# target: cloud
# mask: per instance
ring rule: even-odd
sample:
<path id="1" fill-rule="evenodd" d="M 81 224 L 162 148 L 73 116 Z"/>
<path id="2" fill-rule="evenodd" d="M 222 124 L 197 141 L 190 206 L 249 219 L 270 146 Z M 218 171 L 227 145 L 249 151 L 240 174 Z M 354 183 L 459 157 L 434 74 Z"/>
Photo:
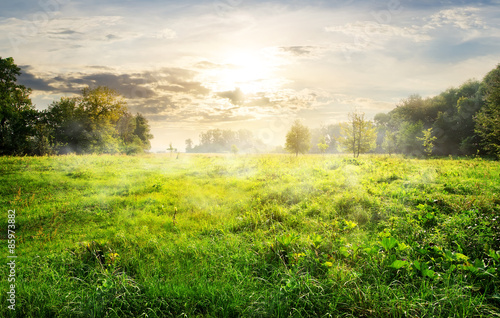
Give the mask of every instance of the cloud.
<path id="1" fill-rule="evenodd" d="M 405 27 L 378 23 L 374 21 L 359 21 L 350 23 L 340 26 L 332 26 L 324 28 L 326 32 L 339 33 L 353 37 L 353 42 L 359 46 L 367 47 L 371 46 L 382 47 L 387 42 L 395 38 L 406 38 L 416 42 L 421 42 L 430 40 L 432 38 L 424 32 L 421 28 L 415 26 Z"/>
<path id="2" fill-rule="evenodd" d="M 315 51 L 318 47 L 310 46 L 290 46 L 288 47 L 280 47 L 280 50 L 287 53 L 290 53 L 295 56 L 310 56 L 314 50 Z"/>
<path id="3" fill-rule="evenodd" d="M 166 28 L 162 30 L 153 34 L 152 37 L 158 39 L 174 39 L 177 37 L 177 33 L 173 30 L 169 28 Z"/>
<path id="4" fill-rule="evenodd" d="M 19 79 L 19 83 L 33 89 L 35 93 L 55 96 L 60 95 L 78 95 L 84 87 L 106 86 L 115 90 L 126 99 L 130 111 L 143 113 L 149 118 L 160 118 L 157 116 L 166 116 L 186 119 L 178 114 L 183 110 L 196 105 L 197 101 L 210 93 L 210 90 L 194 79 L 196 72 L 190 70 L 178 68 L 163 68 L 151 71 L 121 73 L 108 67 L 96 66 L 88 66 L 89 73 L 81 72 L 69 72 L 65 74 L 56 74 L 49 72 L 36 72 L 32 66 L 24 65 L 22 69 L 22 75 Z"/>
<path id="5" fill-rule="evenodd" d="M 233 105 L 239 105 L 243 104 L 245 100 L 245 97 L 244 93 L 239 89 L 241 88 L 236 88 L 236 89 L 232 91 L 218 92 L 216 95 L 220 97 L 229 99 Z"/>
<path id="6" fill-rule="evenodd" d="M 448 25 L 464 30 L 477 29 L 484 29 L 486 26 L 482 19 L 475 13 L 480 11 L 480 9 L 475 7 L 466 7 L 464 8 L 458 8 L 442 10 L 437 13 L 432 15 L 430 18 L 426 19 L 429 22 L 426 27 L 429 28 L 439 28 Z"/>
<path id="7" fill-rule="evenodd" d="M 48 79 L 44 79 L 36 76 L 29 71 L 32 67 L 25 65 L 20 67 L 22 70 L 21 74 L 18 78 L 18 83 L 34 90 L 41 91 L 53 91 L 56 89 L 50 85 L 55 81 Z"/>
<path id="8" fill-rule="evenodd" d="M 146 71 L 134 73 L 121 73 L 111 72 L 112 68 L 99 66 L 88 66 L 87 69 L 93 69 L 102 70 L 102 72 L 88 74 L 83 72 L 63 74 L 45 74 L 35 75 L 32 71 L 33 68 L 29 66 L 23 66 L 23 76 L 19 79 L 21 83 L 27 86 L 31 86 L 36 85 L 36 90 L 47 91 L 54 93 L 78 93 L 81 88 L 88 86 L 92 87 L 101 86 L 107 86 L 116 90 L 125 97 L 131 99 L 146 99 L 161 95 L 165 91 L 198 95 L 205 95 L 209 93 L 209 89 L 203 86 L 202 83 L 192 80 L 196 73 L 191 71 L 178 68 L 164 68 L 154 71 Z"/>

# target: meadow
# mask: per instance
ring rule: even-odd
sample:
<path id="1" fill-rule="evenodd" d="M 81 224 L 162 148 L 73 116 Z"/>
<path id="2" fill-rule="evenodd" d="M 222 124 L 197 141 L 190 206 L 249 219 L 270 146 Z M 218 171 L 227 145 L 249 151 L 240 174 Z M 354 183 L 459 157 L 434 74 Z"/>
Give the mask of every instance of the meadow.
<path id="1" fill-rule="evenodd" d="M 165 155 L 133 156 L 96 155 L 43 157 L 0 157 L 1 239 L 3 257 L 7 256 L 8 209 L 16 211 L 16 311 L 9 310 L 7 298 L 9 267 L 1 266 L 0 317 L 27 317 L 500 317 L 500 162 L 474 158 L 409 159 L 397 156 L 362 156 L 356 160 L 348 156 L 316 155 L 296 156 L 282 155 Z"/>

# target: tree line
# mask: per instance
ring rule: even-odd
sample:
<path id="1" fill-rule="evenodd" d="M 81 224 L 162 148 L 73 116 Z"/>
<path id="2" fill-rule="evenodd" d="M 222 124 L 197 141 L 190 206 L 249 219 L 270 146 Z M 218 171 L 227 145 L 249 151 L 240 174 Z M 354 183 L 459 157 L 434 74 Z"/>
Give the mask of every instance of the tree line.
<path id="1" fill-rule="evenodd" d="M 373 121 L 366 120 L 361 112 L 351 112 L 347 122 L 310 130 L 297 121 L 292 125 L 286 137 L 285 145 L 276 151 L 286 150 L 297 155 L 301 153 L 326 153 L 349 152 L 355 157 L 367 152 L 411 155 L 415 156 L 480 155 L 500 157 L 500 64 L 485 76 L 482 81 L 469 80 L 457 88 L 450 88 L 435 97 L 422 98 L 418 95 L 412 95 L 398 103 L 391 112 L 376 114 Z M 36 110 L 30 99 L 31 89 L 16 83 L 21 71 L 12 58 L 0 58 L 0 155 L 35 155 L 77 153 L 140 153 L 150 149 L 152 137 L 147 119 L 138 112 L 135 116 L 129 112 L 125 101 L 117 92 L 106 87 L 84 88 L 78 97 L 63 97 L 42 111 Z M 191 139 L 186 140 L 186 152 L 264 152 L 268 147 L 249 130 L 241 129 L 237 131 L 213 129 L 200 134 L 200 142 L 196 146 Z"/>
<path id="2" fill-rule="evenodd" d="M 29 97 L 31 89 L 17 83 L 17 78 L 22 72 L 11 57 L 4 59 L 0 58 L 0 155 L 38 155 L 75 153 L 79 154 L 92 153 L 140 153 L 150 149 L 150 141 L 153 137 L 147 119 L 138 112 L 135 116 L 129 112 L 123 98 L 115 91 L 107 87 L 86 88 L 81 91 L 81 96 L 75 97 L 63 97 L 49 105 L 48 109 L 40 111 L 34 107 Z"/>
<path id="3" fill-rule="evenodd" d="M 482 81 L 472 80 L 467 81 L 457 88 L 450 88 L 434 97 L 424 98 L 418 95 L 412 95 L 400 102 L 395 109 L 386 114 L 380 113 L 375 116 L 374 122 L 378 132 L 376 147 L 376 152 L 397 153 L 416 155 L 434 155 L 438 156 L 455 155 L 475 155 L 500 156 L 500 121 L 500 97 L 500 64 L 486 75 Z"/>
<path id="4" fill-rule="evenodd" d="M 199 137 L 199 144 L 195 146 L 191 138 L 185 141 L 186 145 L 186 152 L 195 153 L 212 153 L 217 152 L 222 153 L 227 152 L 238 153 L 236 152 L 255 153 L 264 151 L 267 147 L 263 141 L 255 137 L 252 131 L 245 129 L 241 129 L 237 131 L 217 129 L 212 129 L 201 133 Z"/>
<path id="5" fill-rule="evenodd" d="M 500 158 L 500 63 L 496 68 L 489 72 L 482 81 L 469 80 L 457 88 L 451 88 L 434 97 L 424 98 L 418 95 L 412 95 L 401 101 L 390 113 L 380 113 L 375 116 L 373 121 L 366 120 L 363 113 L 355 111 L 349 114 L 349 121 L 337 125 L 333 125 L 316 131 L 315 138 L 312 138 L 310 130 L 298 121 L 294 123 L 286 137 L 285 149 L 296 154 L 310 152 L 324 152 L 333 146 L 338 151 L 353 153 L 354 158 L 365 152 L 410 155 L 414 156 L 483 155 Z"/>

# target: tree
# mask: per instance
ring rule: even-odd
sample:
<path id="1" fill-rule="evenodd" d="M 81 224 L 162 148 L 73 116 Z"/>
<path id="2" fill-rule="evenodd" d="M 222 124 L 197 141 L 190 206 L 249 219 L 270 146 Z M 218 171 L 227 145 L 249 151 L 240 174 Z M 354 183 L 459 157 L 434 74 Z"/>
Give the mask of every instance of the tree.
<path id="1" fill-rule="evenodd" d="M 150 133 L 150 127 L 148 121 L 142 114 L 139 113 L 138 112 L 134 118 L 135 120 L 135 126 L 134 135 L 137 136 L 140 141 L 140 145 L 144 152 L 150 149 L 151 147 L 150 139 L 153 139 L 154 136 Z"/>
<path id="2" fill-rule="evenodd" d="M 478 114 L 476 118 L 476 122 L 475 131 L 481 139 L 481 144 L 484 150 L 487 154 L 494 155 L 500 158 L 500 63 L 498 66 L 487 74 L 483 80 L 482 87 L 484 94 L 486 104 Z"/>
<path id="3" fill-rule="evenodd" d="M 119 120 L 126 112 L 126 104 L 122 97 L 114 90 L 104 86 L 100 86 L 94 89 L 86 88 L 82 89 L 82 97 L 78 98 L 79 108 L 86 114 L 85 119 L 84 126 L 90 133 L 90 152 L 97 153 L 114 153 L 119 152 L 119 147 L 120 143 L 116 131 L 116 126 Z"/>
<path id="4" fill-rule="evenodd" d="M 140 153 L 150 149 L 150 141 L 153 137 L 147 119 L 138 113 L 134 116 L 127 111 L 125 102 L 116 92 L 105 87 L 99 87 L 95 89 L 84 88 L 81 97 L 62 98 L 58 101 L 53 102 L 45 113 L 46 120 L 51 130 L 51 137 L 55 148 L 58 153 L 64 153 L 75 152 L 79 154 L 86 153 L 115 153 L 120 152 L 129 154 Z"/>
<path id="5" fill-rule="evenodd" d="M 376 139 L 376 132 L 372 122 L 364 119 L 364 113 L 357 112 L 349 113 L 349 120 L 347 123 L 341 124 L 341 136 L 339 142 L 347 151 L 352 152 L 354 157 L 359 157 L 359 153 L 364 153 L 374 148 Z"/>
<path id="6" fill-rule="evenodd" d="M 318 144 L 317 145 L 318 148 L 321 153 L 324 154 L 325 152 L 329 147 L 329 145 L 326 140 L 325 136 L 322 136 L 320 139 Z"/>
<path id="7" fill-rule="evenodd" d="M 428 128 L 430 129 L 424 130 L 422 131 L 423 135 L 423 137 L 417 137 L 417 139 L 423 141 L 423 145 L 424 151 L 427 156 L 429 156 L 432 154 L 434 147 L 434 143 L 437 138 L 437 137 L 432 135 L 432 128 Z"/>
<path id="8" fill-rule="evenodd" d="M 193 143 L 192 139 L 188 139 L 185 141 L 186 147 L 186 152 L 188 153 L 192 151 L 193 147 Z"/>
<path id="9" fill-rule="evenodd" d="M 262 141 L 254 137 L 252 132 L 250 130 L 242 129 L 237 131 L 216 129 L 212 129 L 201 133 L 199 136 L 200 140 L 200 144 L 195 146 L 191 139 L 186 140 L 186 151 L 197 153 L 206 152 L 231 152 L 232 145 L 238 146 L 239 152 L 253 152 L 260 148 L 264 148 L 265 146 Z M 190 144 L 188 148 L 188 140 Z"/>
<path id="10" fill-rule="evenodd" d="M 90 132 L 84 127 L 85 117 L 85 113 L 78 107 L 78 98 L 67 98 L 63 97 L 58 101 L 53 102 L 48 108 L 45 115 L 47 121 L 52 130 L 52 137 L 54 141 L 56 152 L 61 154 L 72 153 L 70 152 L 82 153 L 86 152 L 90 147 Z"/>
<path id="11" fill-rule="evenodd" d="M 236 155 L 237 153 L 238 155 L 239 150 L 237 146 L 233 144 L 231 147 L 231 152 Z"/>
<path id="12" fill-rule="evenodd" d="M 307 152 L 310 148 L 311 133 L 307 127 L 301 124 L 300 120 L 296 120 L 290 129 L 286 136 L 285 149 L 290 152 L 295 153 L 297 157 L 299 153 L 303 153 Z"/>
<path id="13" fill-rule="evenodd" d="M 11 57 L 4 59 L 0 58 L 0 155 L 15 155 L 28 154 L 32 153 L 33 145 L 32 146 L 33 137 L 36 133 L 35 128 L 39 118 L 39 114 L 33 106 L 29 97 L 31 90 L 22 85 L 17 84 L 17 78 L 21 73 L 21 69 L 16 65 Z"/>
<path id="14" fill-rule="evenodd" d="M 390 155 L 396 152 L 397 146 L 397 142 L 396 135 L 393 131 L 387 130 L 386 129 L 384 139 L 381 146 L 383 150 L 384 150 Z"/>
<path id="15" fill-rule="evenodd" d="M 172 156 L 172 153 L 177 151 L 177 149 L 173 147 L 171 142 L 170 141 L 169 148 L 168 146 L 167 151 L 171 151 L 170 152 Z"/>
<path id="16" fill-rule="evenodd" d="M 397 147 L 400 152 L 413 156 L 421 156 L 423 151 L 423 147 L 419 140 L 422 135 L 422 132 L 424 129 L 423 123 L 420 121 L 414 123 L 404 121 L 400 126 L 397 136 Z"/>

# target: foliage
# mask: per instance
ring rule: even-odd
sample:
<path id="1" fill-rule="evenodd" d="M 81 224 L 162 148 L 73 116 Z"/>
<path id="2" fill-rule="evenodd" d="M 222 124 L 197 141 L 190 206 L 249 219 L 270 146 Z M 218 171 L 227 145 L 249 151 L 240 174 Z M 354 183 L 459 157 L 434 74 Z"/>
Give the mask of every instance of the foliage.
<path id="1" fill-rule="evenodd" d="M 21 155 L 27 155 L 61 154 L 73 152 L 78 153 L 139 153 L 149 149 L 152 136 L 147 119 L 139 113 L 133 116 L 127 111 L 125 101 L 115 91 L 103 86 L 83 89 L 80 97 L 64 97 L 50 105 L 48 110 L 39 111 L 34 108 L 29 97 L 31 90 L 15 83 L 20 73 L 20 68 L 15 65 L 12 58 L 0 59 L 0 154 Z"/>
<path id="2" fill-rule="evenodd" d="M 318 144 L 317 145 L 318 148 L 320 152 L 324 154 L 327 149 L 329 148 L 329 144 L 326 141 L 326 139 L 323 135 L 320 139 Z"/>
<path id="3" fill-rule="evenodd" d="M 423 141 L 422 145 L 424 149 L 424 153 L 428 156 L 432 154 L 434 147 L 434 143 L 437 138 L 437 137 L 432 135 L 432 128 L 429 128 L 429 129 L 422 131 L 423 135 L 423 137 L 417 137 L 417 139 Z"/>
<path id="4" fill-rule="evenodd" d="M 288 152 L 295 153 L 296 157 L 299 153 L 303 154 L 310 150 L 311 135 L 310 130 L 299 121 L 301 120 L 295 120 L 295 121 L 288 132 L 286 138 L 285 148 Z"/>
<path id="5" fill-rule="evenodd" d="M 323 126 L 320 128 L 311 129 L 311 144 L 310 153 L 338 153 L 338 148 L 337 141 L 340 136 L 340 124 L 333 124 L 331 125 Z"/>
<path id="6" fill-rule="evenodd" d="M 390 155 L 396 152 L 397 148 L 397 138 L 396 133 L 393 132 L 389 130 L 388 130 L 386 131 L 385 132 L 383 142 L 381 146 L 383 150 L 389 154 Z"/>
<path id="7" fill-rule="evenodd" d="M 238 154 L 239 150 L 237 146 L 233 144 L 231 147 L 231 152 L 234 154 Z"/>
<path id="8" fill-rule="evenodd" d="M 74 152 L 79 153 L 111 153 L 124 152 L 129 154 L 143 152 L 150 149 L 150 141 L 152 137 L 147 120 L 139 113 L 134 116 L 128 112 L 124 101 L 117 92 L 106 87 L 98 87 L 94 89 L 83 89 L 81 97 L 63 98 L 51 104 L 45 115 L 53 131 L 52 136 L 57 152 L 62 153 Z"/>
<path id="9" fill-rule="evenodd" d="M 483 80 L 483 90 L 486 102 L 486 104 L 477 115 L 475 132 L 481 137 L 481 143 L 485 152 L 488 154 L 496 156 L 500 159 L 500 63 L 496 68 L 488 73 Z"/>
<path id="10" fill-rule="evenodd" d="M 21 69 L 15 64 L 13 59 L 9 57 L 4 59 L 0 57 L 0 155 L 17 154 L 34 154 L 37 150 L 36 142 L 45 142 L 43 136 L 44 129 L 41 122 L 37 128 L 36 124 L 38 121 L 37 112 L 34 108 L 29 97 L 31 90 L 22 85 L 17 84 L 17 78 L 21 73 Z M 34 141 L 35 136 L 40 136 L 41 140 Z"/>
<path id="11" fill-rule="evenodd" d="M 241 129 L 237 131 L 216 129 L 212 129 L 200 134 L 200 144 L 193 146 L 193 142 L 190 138 L 186 140 L 186 152 L 201 153 L 212 153 L 231 152 L 233 144 L 234 145 L 243 152 L 257 152 L 265 149 L 264 143 L 253 135 L 252 131 L 244 129 Z"/>
<path id="12" fill-rule="evenodd" d="M 390 153 L 394 152 L 418 156 L 424 152 L 423 148 L 415 142 L 415 138 L 421 138 L 420 131 L 432 128 L 435 139 L 434 143 L 433 154 L 438 155 L 472 155 L 477 153 L 481 137 L 475 131 L 475 119 L 484 105 L 482 83 L 474 80 L 469 80 L 457 88 L 451 88 L 434 97 L 423 98 L 418 95 L 412 95 L 402 101 L 391 111 L 387 114 L 380 113 L 374 117 L 377 124 L 378 136 L 377 143 L 379 152 L 384 151 Z M 399 137 L 394 145 L 394 135 Z"/>
<path id="13" fill-rule="evenodd" d="M 174 152 L 177 152 L 177 148 L 175 148 L 173 147 L 171 141 L 169 144 L 169 148 L 168 146 L 167 151 L 169 151 L 172 156 L 173 151 Z"/>
<path id="14" fill-rule="evenodd" d="M 192 139 L 186 139 L 185 142 L 186 146 L 185 150 L 187 153 L 192 152 L 193 147 L 193 143 Z"/>
<path id="15" fill-rule="evenodd" d="M 339 140 L 340 144 L 348 151 L 353 153 L 354 158 L 359 157 L 359 154 L 367 152 L 375 147 L 376 135 L 375 129 L 372 122 L 364 119 L 364 113 L 357 112 L 349 113 L 349 120 L 347 123 L 341 124 L 341 136 Z"/>

